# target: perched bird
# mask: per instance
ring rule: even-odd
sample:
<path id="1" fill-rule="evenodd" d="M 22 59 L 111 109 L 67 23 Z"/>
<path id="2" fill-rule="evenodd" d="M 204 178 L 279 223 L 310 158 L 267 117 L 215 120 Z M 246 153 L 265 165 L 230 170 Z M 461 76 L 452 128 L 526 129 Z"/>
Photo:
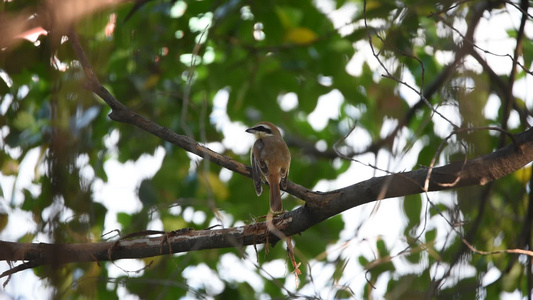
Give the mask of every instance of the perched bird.
<path id="1" fill-rule="evenodd" d="M 258 196 L 262 194 L 262 182 L 268 182 L 270 189 L 270 210 L 273 212 L 282 212 L 282 206 L 280 190 L 280 184 L 285 190 L 287 185 L 291 156 L 288 148 L 282 137 L 278 128 L 273 124 L 269 122 L 261 122 L 245 131 L 254 135 L 256 140 L 251 151 L 252 176 L 256 192 Z"/>

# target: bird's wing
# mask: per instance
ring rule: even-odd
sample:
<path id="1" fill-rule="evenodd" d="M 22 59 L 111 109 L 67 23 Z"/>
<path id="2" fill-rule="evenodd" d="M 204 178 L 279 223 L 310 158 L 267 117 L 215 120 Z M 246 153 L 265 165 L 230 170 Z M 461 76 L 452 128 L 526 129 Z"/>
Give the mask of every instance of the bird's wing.
<path id="1" fill-rule="evenodd" d="M 283 189 L 285 189 L 287 188 L 288 176 L 289 170 L 283 169 L 281 169 L 281 175 L 280 184 Z"/>
<path id="2" fill-rule="evenodd" d="M 261 195 L 263 189 L 262 186 L 262 176 L 259 156 L 264 146 L 262 142 L 262 141 L 257 140 L 259 141 L 256 141 L 253 148 L 251 152 L 252 175 L 252 178 L 254 183 L 254 187 L 257 195 Z"/>
<path id="3" fill-rule="evenodd" d="M 255 158 L 253 154 L 252 155 L 252 178 L 254 183 L 254 187 L 257 195 L 261 195 L 262 191 L 262 179 L 261 172 L 259 168 L 259 165 L 256 158 Z"/>

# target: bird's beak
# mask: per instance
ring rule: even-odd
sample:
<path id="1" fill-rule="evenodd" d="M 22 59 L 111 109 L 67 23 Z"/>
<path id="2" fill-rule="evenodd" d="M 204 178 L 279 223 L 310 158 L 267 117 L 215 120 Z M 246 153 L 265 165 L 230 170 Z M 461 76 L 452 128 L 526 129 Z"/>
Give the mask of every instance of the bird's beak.
<path id="1" fill-rule="evenodd" d="M 255 130 L 253 128 L 249 128 L 245 130 L 245 132 L 253 134 L 254 132 L 255 134 Z"/>

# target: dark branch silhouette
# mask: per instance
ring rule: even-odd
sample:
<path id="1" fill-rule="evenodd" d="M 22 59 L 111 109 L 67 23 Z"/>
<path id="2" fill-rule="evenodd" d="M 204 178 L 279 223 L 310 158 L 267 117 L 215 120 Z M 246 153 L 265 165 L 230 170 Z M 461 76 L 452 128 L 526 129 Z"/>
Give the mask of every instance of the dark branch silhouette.
<path id="1" fill-rule="evenodd" d="M 432 191 L 445 190 L 474 185 L 483 185 L 508 175 L 521 168 L 533 160 L 533 128 L 514 136 L 514 142 L 492 153 L 471 160 L 453 163 L 431 169 L 429 184 L 425 186 L 430 168 L 372 178 L 341 189 L 325 193 L 311 191 L 290 181 L 286 191 L 292 195 L 306 201 L 305 205 L 275 218 L 272 223 L 281 234 L 273 234 L 265 222 L 225 229 L 183 230 L 169 232 L 157 237 L 148 237 L 110 242 L 83 244 L 34 244 L 7 242 L 0 241 L 0 260 L 26 262 L 3 273 L 0 277 L 7 276 L 22 270 L 42 265 L 92 261 L 96 262 L 130 258 L 138 258 L 205 249 L 236 247 L 259 244 L 268 242 L 274 245 L 280 240 L 280 236 L 291 236 L 304 231 L 310 227 L 351 208 L 378 200 Z M 201 157 L 242 175 L 250 177 L 249 167 L 211 150 L 199 144 L 192 138 L 178 134 L 139 115 L 121 103 L 100 84 L 81 45 L 78 35 L 70 29 L 69 38 L 87 78 L 87 87 L 105 101 L 112 110 L 109 116 L 113 120 L 130 124 Z"/>

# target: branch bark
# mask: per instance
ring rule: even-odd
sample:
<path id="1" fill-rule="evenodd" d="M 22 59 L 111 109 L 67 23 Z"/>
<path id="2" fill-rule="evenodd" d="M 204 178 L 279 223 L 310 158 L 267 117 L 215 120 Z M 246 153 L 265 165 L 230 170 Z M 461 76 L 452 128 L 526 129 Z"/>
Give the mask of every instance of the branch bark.
<path id="1" fill-rule="evenodd" d="M 450 189 L 473 185 L 482 185 L 503 177 L 521 168 L 533 160 L 533 128 L 515 136 L 515 142 L 492 153 L 464 162 L 453 163 L 432 169 L 428 190 L 423 189 L 429 169 L 423 169 L 374 178 L 340 189 L 325 193 L 311 191 L 290 181 L 286 191 L 296 197 L 305 200 L 306 204 L 273 220 L 273 224 L 281 234 L 272 232 L 266 222 L 219 230 L 191 230 L 171 232 L 158 237 L 145 237 L 137 239 L 87 244 L 31 244 L 0 241 L 0 260 L 26 262 L 1 274 L 0 279 L 22 270 L 42 265 L 92 261 L 96 262 L 130 258 L 140 258 L 175 253 L 217 248 L 238 247 L 269 242 L 273 244 L 280 240 L 280 236 L 292 236 L 348 209 L 377 200 L 426 192 Z M 100 97 L 111 107 L 112 111 L 109 116 L 113 120 L 134 125 L 177 146 L 239 174 L 250 177 L 249 167 L 228 157 L 215 152 L 186 136 L 180 135 L 139 115 L 118 101 L 99 83 L 76 34 L 72 29 L 69 33 L 69 39 L 79 59 L 88 80 L 87 87 Z"/>
<path id="2" fill-rule="evenodd" d="M 218 230 L 192 230 L 181 233 L 171 232 L 163 236 L 89 244 L 34 244 L 7 242 L 0 241 L 0 260 L 27 262 L 1 274 L 0 278 L 25 269 L 47 264 L 57 264 L 92 261 L 96 262 L 129 258 L 139 258 L 206 249 L 237 247 L 264 243 L 268 241 L 274 245 L 280 238 L 269 230 L 265 221 L 257 224 Z M 283 235 L 288 236 L 303 232 L 310 227 L 351 208 L 377 200 L 414 194 L 424 192 L 423 188 L 429 168 L 373 178 L 347 187 L 326 193 L 306 191 L 311 195 L 306 205 L 273 219 L 273 224 Z M 519 169 L 533 160 L 533 128 L 515 136 L 516 142 L 487 155 L 465 162 L 453 163 L 433 169 L 428 191 L 438 191 L 474 185 L 482 185 L 506 176 Z M 221 161 L 221 166 L 230 168 L 241 163 Z M 203 157 L 212 161 L 219 161 L 206 151 Z"/>

